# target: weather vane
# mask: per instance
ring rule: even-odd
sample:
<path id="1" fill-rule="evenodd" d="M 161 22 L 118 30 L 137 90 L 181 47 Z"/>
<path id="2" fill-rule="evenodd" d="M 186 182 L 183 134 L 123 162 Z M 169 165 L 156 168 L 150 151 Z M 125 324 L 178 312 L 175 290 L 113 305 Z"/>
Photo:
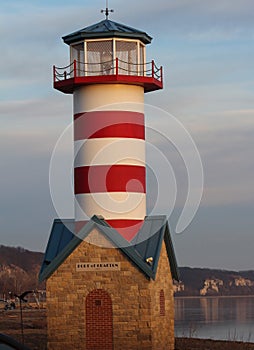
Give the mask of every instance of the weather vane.
<path id="1" fill-rule="evenodd" d="M 113 9 L 109 9 L 108 6 L 108 0 L 106 0 L 106 8 L 104 11 L 102 8 L 101 13 L 105 13 L 106 19 L 108 19 L 109 15 L 109 13 L 113 13 L 115 11 Z"/>

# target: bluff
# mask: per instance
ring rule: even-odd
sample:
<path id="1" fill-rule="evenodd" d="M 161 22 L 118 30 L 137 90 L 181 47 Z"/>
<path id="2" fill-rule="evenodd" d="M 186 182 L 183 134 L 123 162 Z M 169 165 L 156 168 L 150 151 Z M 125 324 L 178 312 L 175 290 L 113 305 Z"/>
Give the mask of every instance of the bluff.
<path id="1" fill-rule="evenodd" d="M 241 295 L 254 295 L 254 271 L 233 271 L 203 268 L 179 267 L 181 280 L 179 283 L 175 282 L 174 285 L 175 296 L 184 296 Z M 0 299 L 5 296 L 10 292 L 18 294 L 26 290 L 44 289 L 44 284 L 39 285 L 38 280 L 38 275 L 44 254 L 40 252 L 35 252 L 19 247 L 9 247 L 0 245 Z"/>
<path id="2" fill-rule="evenodd" d="M 20 247 L 9 247 L 0 245 L 0 299 L 7 297 L 9 292 L 19 294 L 26 290 L 34 290 L 39 288 L 41 289 L 45 287 L 43 285 L 39 285 L 38 280 L 38 275 L 43 257 L 43 253 L 37 252 L 33 252 Z"/>
<path id="3" fill-rule="evenodd" d="M 198 268 L 180 267 L 180 276 L 181 280 L 179 283 L 175 282 L 174 286 L 175 296 L 196 296 L 237 295 L 254 295 L 254 271 L 233 271 L 202 268 Z"/>

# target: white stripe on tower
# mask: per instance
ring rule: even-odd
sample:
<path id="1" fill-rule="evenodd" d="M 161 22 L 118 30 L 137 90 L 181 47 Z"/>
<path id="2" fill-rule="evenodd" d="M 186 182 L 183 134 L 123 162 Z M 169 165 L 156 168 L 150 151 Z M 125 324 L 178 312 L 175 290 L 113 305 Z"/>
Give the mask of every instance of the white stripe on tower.
<path id="1" fill-rule="evenodd" d="M 140 227 L 146 214 L 145 155 L 145 139 L 144 116 L 143 110 L 144 106 L 144 90 L 141 86 L 118 84 L 101 84 L 85 86 L 74 91 L 74 131 L 75 153 L 74 171 L 75 197 L 75 219 L 78 227 L 93 215 L 101 215 L 127 239 L 131 240 Z"/>
<path id="2" fill-rule="evenodd" d="M 122 164 L 129 165 L 144 166 L 145 162 L 145 145 L 144 140 L 136 139 L 118 138 L 114 138 L 89 139 L 76 141 L 74 143 L 75 163 L 75 167 L 89 166 L 98 165 L 107 165 Z"/>

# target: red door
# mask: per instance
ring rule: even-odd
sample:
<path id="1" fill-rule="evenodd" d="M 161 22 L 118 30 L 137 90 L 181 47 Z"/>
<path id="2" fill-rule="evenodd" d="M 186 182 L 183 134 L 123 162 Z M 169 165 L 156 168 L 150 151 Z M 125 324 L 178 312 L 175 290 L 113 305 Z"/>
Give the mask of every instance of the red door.
<path id="1" fill-rule="evenodd" d="M 113 350 L 113 323 L 112 306 L 112 302 L 111 298 L 107 292 L 101 289 L 97 289 L 89 293 L 86 299 L 86 350 Z"/>

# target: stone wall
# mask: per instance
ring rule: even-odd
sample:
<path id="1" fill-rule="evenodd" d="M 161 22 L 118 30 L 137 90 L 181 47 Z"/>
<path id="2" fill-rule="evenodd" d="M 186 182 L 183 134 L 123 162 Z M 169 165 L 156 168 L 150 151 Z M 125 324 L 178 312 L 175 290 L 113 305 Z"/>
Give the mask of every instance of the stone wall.
<path id="1" fill-rule="evenodd" d="M 153 349 L 168 350 L 174 349 L 174 310 L 173 287 L 173 283 L 170 271 L 170 268 L 167 256 L 166 249 L 164 242 L 163 242 L 158 268 L 156 276 L 156 280 L 151 282 L 150 286 L 151 292 L 151 296 L 153 301 L 151 305 L 152 323 L 152 339 Z M 165 304 L 163 305 L 162 295 L 164 295 Z"/>

